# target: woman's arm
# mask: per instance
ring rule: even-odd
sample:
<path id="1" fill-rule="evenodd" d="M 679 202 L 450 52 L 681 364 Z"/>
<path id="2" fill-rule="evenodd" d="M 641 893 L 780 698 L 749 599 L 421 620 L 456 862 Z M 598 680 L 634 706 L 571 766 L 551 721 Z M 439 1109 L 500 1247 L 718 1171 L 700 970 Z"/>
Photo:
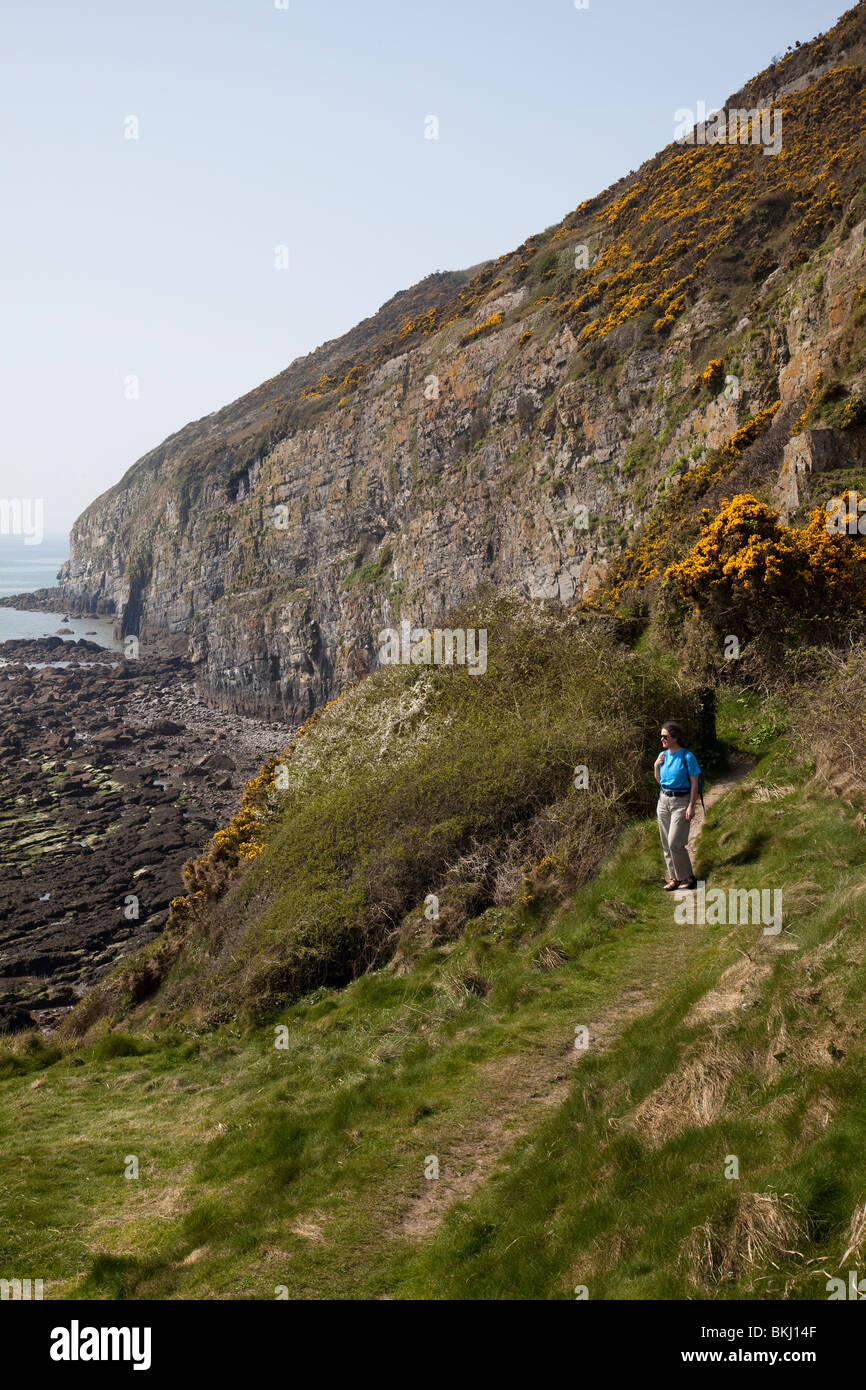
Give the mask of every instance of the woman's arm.
<path id="1" fill-rule="evenodd" d="M 698 795 L 699 781 L 700 780 L 698 774 L 690 777 L 691 787 L 690 800 L 689 805 L 686 811 L 686 818 L 690 821 L 693 817 L 696 803 Z"/>

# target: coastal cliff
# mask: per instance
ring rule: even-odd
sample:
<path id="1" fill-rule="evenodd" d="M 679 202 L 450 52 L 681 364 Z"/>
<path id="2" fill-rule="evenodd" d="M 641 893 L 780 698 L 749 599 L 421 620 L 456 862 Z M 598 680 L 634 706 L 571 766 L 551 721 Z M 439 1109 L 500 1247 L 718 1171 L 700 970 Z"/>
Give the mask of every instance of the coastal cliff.
<path id="1" fill-rule="evenodd" d="M 459 1300 L 583 1302 L 682 1303 L 703 1339 L 712 1302 L 809 1302 L 809 1327 L 775 1326 L 794 1349 L 679 1351 L 699 1339 L 678 1335 L 672 1356 L 820 1360 L 845 1350 L 837 1329 L 819 1341 L 817 1299 L 856 1298 L 866 1245 L 866 1036 L 862 1025 L 866 972 L 866 237 L 863 92 L 866 0 L 826 35 L 788 54 L 730 102 L 757 143 L 676 145 L 499 262 L 430 278 L 246 397 L 165 441 L 78 519 L 61 589 L 2 602 L 110 616 L 134 642 L 123 655 L 56 635 L 0 643 L 4 777 L 0 793 L 0 1222 L 6 1235 L 3 1294 L 36 1280 L 56 1300 Z M 681 720 L 707 785 L 689 829 L 694 883 L 665 893 L 655 808 L 660 721 Z M 441 662 L 422 639 L 420 661 L 376 663 L 380 628 L 434 622 L 447 611 L 449 628 L 483 637 L 483 665 Z"/>
<path id="2" fill-rule="evenodd" d="M 374 316 L 226 408 L 184 428 L 146 456 L 77 519 L 60 584 L 67 605 L 115 616 L 119 633 L 147 643 L 171 638 L 197 665 L 203 698 L 228 711 L 300 719 L 377 664 L 377 634 L 404 619 L 427 626 L 483 585 L 522 598 L 585 598 L 675 481 L 730 441 L 750 443 L 773 424 L 757 477 L 787 516 L 808 501 L 816 472 L 832 487 L 864 460 L 864 218 L 864 11 L 858 6 L 821 40 L 789 54 L 730 99 L 727 108 L 779 113 L 779 149 L 762 146 L 758 119 L 745 127 L 751 143 L 676 143 L 515 251 L 464 274 L 436 274 L 390 301 Z"/>

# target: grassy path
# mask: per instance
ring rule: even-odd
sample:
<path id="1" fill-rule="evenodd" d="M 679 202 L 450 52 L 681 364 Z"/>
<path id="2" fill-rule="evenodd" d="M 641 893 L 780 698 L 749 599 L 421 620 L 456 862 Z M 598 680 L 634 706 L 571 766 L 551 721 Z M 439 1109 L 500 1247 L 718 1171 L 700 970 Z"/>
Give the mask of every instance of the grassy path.
<path id="1" fill-rule="evenodd" d="M 699 871 L 745 887 L 783 877 L 795 909 L 780 939 L 764 938 L 760 927 L 678 925 L 670 897 L 659 892 L 660 856 L 653 823 L 632 826 L 600 876 L 553 916 L 493 908 L 402 980 L 383 971 L 285 1012 L 286 1048 L 275 1048 L 274 1029 L 146 1040 L 111 1037 L 47 1068 L 0 1081 L 1 1266 L 12 1276 L 45 1278 L 47 1296 L 272 1298 L 280 1285 L 293 1297 L 572 1297 L 577 1284 L 598 1298 L 754 1295 L 755 1270 L 736 1265 L 724 1286 L 683 1255 L 695 1229 L 737 1223 L 735 1188 L 724 1177 L 725 1156 L 741 1159 L 740 1190 L 800 1187 L 799 1206 L 820 1208 L 828 1237 L 853 1211 L 862 1164 L 848 1165 L 846 1180 L 815 1195 L 790 1166 L 822 1114 L 858 1134 L 857 1106 L 836 1095 L 857 1052 L 844 1024 L 833 1025 L 839 1059 L 816 1042 L 794 1079 L 766 1053 L 779 1027 L 779 983 L 827 938 L 830 897 L 851 893 L 856 834 L 836 805 L 816 810 L 805 790 L 761 800 L 762 788 L 779 785 L 769 760 L 711 807 L 700 843 Z M 796 1295 L 807 1275 L 801 1264 L 766 1274 Z M 851 990 L 862 962 L 840 966 Z M 589 1030 L 589 1047 L 575 1050 L 575 1029 Z M 139 1178 L 123 1177 L 129 1156 L 138 1158 Z M 788 1041 L 789 1056 L 810 1050 Z M 440 1177 L 426 1178 L 433 1157 Z"/>

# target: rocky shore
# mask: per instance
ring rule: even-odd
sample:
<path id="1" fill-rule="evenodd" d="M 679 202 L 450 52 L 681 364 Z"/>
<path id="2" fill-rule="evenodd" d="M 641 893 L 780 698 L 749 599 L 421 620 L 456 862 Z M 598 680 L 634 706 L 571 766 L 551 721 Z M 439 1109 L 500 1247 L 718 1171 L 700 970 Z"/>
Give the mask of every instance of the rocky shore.
<path id="1" fill-rule="evenodd" d="M 59 587 L 39 588 L 31 592 L 0 597 L 0 607 L 23 611 L 57 613 L 78 618 L 103 616 L 92 611 L 89 605 L 78 602 L 75 598 L 65 594 Z"/>
<path id="2" fill-rule="evenodd" d="M 0 805 L 0 1032 L 34 1026 L 50 1030 L 93 982 L 121 957 L 157 935 L 165 923 L 171 898 L 182 891 L 181 867 L 238 808 L 244 784 L 269 754 L 283 748 L 291 738 L 292 726 L 218 712 L 198 701 L 194 668 L 181 656 L 151 656 L 133 662 L 83 639 L 72 643 L 55 637 L 0 642 L 0 757 L 3 769 Z"/>

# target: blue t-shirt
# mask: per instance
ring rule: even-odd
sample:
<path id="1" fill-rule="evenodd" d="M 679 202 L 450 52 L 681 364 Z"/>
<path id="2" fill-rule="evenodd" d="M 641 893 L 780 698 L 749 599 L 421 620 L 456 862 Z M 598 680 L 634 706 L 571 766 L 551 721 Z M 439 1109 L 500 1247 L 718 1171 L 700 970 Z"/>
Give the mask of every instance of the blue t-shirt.
<path id="1" fill-rule="evenodd" d="M 689 750 L 681 748 L 675 751 L 666 750 L 664 762 L 660 766 L 660 783 L 664 791 L 684 794 L 691 791 L 690 777 L 700 775 L 700 766 L 694 754 Z"/>

